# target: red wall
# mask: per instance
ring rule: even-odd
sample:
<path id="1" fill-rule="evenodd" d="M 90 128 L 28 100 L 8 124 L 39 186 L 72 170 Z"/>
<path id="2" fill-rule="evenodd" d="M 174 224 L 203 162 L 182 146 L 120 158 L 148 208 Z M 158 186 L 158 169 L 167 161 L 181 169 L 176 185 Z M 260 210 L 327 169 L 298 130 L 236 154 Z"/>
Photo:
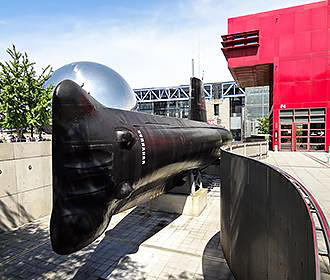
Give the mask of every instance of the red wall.
<path id="1" fill-rule="evenodd" d="M 327 108 L 326 130 L 326 150 L 330 144 L 330 23 L 330 2 L 326 1 L 316 3 L 234 18 L 228 19 L 228 33 L 230 34 L 250 31 L 255 30 L 259 30 L 260 45 L 256 55 L 231 58 L 227 59 L 229 68 L 233 68 L 261 64 L 274 63 L 274 78 L 273 96 L 274 114 L 273 131 L 278 130 L 279 122 L 279 109 L 282 104 L 286 109 L 295 108 L 308 108 L 323 107 Z M 272 145 L 278 144 L 276 141 Z"/>

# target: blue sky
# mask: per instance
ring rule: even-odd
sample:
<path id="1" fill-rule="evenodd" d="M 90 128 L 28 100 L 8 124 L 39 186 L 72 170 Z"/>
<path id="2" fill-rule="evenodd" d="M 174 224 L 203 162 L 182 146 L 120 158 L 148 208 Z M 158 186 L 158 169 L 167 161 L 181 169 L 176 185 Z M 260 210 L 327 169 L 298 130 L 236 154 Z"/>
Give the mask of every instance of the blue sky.
<path id="1" fill-rule="evenodd" d="M 187 84 L 191 73 L 191 58 L 196 60 L 196 73 L 204 76 L 205 82 L 232 80 L 220 48 L 220 35 L 227 34 L 227 18 L 318 1 L 290 0 L 268 0 L 261 1 L 233 0 L 229 1 L 221 0 L 166 0 L 155 1 L 147 0 L 125 1 L 116 0 L 72 1 L 68 0 L 46 1 L 1 0 L 0 19 L 0 60 L 9 59 L 4 50 L 14 43 L 19 50 L 26 51 L 39 67 L 45 66 L 49 64 L 55 69 L 73 61 L 93 61 L 105 64 L 120 73 L 129 83 L 133 88 L 142 87 Z"/>

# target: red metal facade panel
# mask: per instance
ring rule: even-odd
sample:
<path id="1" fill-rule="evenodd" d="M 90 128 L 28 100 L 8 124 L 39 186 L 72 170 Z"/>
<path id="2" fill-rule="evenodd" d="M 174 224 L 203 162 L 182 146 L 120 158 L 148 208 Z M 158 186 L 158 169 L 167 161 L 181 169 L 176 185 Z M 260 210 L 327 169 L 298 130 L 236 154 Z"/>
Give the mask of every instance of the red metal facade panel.
<path id="1" fill-rule="evenodd" d="M 240 67 L 264 64 L 271 64 L 273 68 L 273 145 L 279 145 L 279 130 L 280 126 L 279 109 L 326 108 L 326 151 L 330 145 L 330 3 L 325 1 L 257 14 L 228 19 L 228 34 L 247 32 L 255 30 L 259 31 L 259 46 L 253 54 L 237 50 L 235 54 L 231 56 L 226 54 L 228 65 L 233 74 Z"/>

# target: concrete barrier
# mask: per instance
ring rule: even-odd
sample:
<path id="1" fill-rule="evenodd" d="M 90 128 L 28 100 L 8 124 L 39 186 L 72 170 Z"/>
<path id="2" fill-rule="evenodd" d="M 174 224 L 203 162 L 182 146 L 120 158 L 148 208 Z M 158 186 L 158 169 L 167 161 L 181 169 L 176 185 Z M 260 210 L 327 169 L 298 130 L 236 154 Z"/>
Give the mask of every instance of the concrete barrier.
<path id="1" fill-rule="evenodd" d="M 52 191 L 51 187 L 52 181 L 51 152 L 51 142 L 33 142 L 29 143 L 0 143 L 0 231 L 12 229 L 31 221 L 49 215 L 52 207 Z M 237 144 L 230 147 L 235 153 L 247 154 L 259 158 L 268 153 L 266 142 L 256 143 Z M 215 175 L 219 173 L 219 165 L 213 166 Z"/>
<path id="2" fill-rule="evenodd" d="M 51 189 L 52 179 L 51 156 L 51 142 L 40 142 L 36 143 L 33 142 L 29 143 L 4 143 L 0 144 L 0 230 L 2 231 L 15 228 L 26 223 L 50 214 L 52 203 L 52 193 Z"/>
<path id="3" fill-rule="evenodd" d="M 163 194 L 148 202 L 147 203 L 149 208 L 155 211 L 159 211 L 197 217 L 200 215 L 205 208 L 207 204 L 207 189 L 199 189 L 199 190 L 189 195 L 178 194 L 172 193 L 167 193 Z"/>
<path id="4" fill-rule="evenodd" d="M 255 160 L 223 150 L 220 163 L 221 181 L 221 242 L 226 259 L 236 279 L 252 279 L 256 280 L 279 279 L 294 279 L 305 280 L 320 279 L 320 271 L 316 238 L 316 230 L 312 214 L 312 204 L 315 209 L 307 192 L 302 193 L 302 188 L 296 187 L 300 184 L 293 178 L 282 172 Z M 244 147 L 239 147 L 239 152 L 244 154 Z"/>

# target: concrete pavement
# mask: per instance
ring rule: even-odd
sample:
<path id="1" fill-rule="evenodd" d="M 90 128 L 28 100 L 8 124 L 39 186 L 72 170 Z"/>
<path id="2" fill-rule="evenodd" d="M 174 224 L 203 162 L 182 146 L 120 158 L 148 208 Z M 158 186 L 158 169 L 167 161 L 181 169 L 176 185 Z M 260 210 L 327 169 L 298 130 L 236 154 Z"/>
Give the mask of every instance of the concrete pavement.
<path id="1" fill-rule="evenodd" d="M 262 161 L 282 169 L 303 183 L 316 199 L 320 205 L 329 223 L 330 219 L 330 165 L 327 160 L 328 153 L 316 153 L 290 152 L 269 152 L 269 157 L 263 160 Z"/>
<path id="2" fill-rule="evenodd" d="M 183 216 L 150 210 L 146 205 L 138 207 L 114 216 L 106 232 L 96 241 L 77 253 L 67 256 L 56 255 L 51 249 L 49 239 L 48 228 L 49 216 L 34 223 L 28 224 L 14 231 L 0 233 L 0 279 L 92 279 L 96 280 L 113 279 L 161 279 L 196 279 L 221 280 L 234 279 L 223 256 L 219 240 L 220 218 L 220 195 L 219 180 L 214 178 L 209 181 L 208 205 L 202 214 L 198 217 Z M 330 166 L 327 162 L 327 153 L 300 153 L 270 152 L 265 162 L 281 168 L 302 182 L 312 193 L 320 204 L 329 222 L 330 218 Z"/>
<path id="3" fill-rule="evenodd" d="M 82 250 L 68 256 L 58 256 L 51 249 L 48 233 L 48 218 L 44 218 L 36 223 L 26 225 L 16 230 L 0 234 L 0 279 L 92 279 L 96 280 L 111 279 L 154 279 L 187 279 L 230 280 L 234 279 L 223 256 L 219 240 L 220 218 L 220 194 L 219 179 L 209 182 L 208 206 L 199 217 L 185 216 L 154 211 L 145 206 L 141 206 L 119 214 L 115 215 L 105 233 L 96 241 Z"/>

